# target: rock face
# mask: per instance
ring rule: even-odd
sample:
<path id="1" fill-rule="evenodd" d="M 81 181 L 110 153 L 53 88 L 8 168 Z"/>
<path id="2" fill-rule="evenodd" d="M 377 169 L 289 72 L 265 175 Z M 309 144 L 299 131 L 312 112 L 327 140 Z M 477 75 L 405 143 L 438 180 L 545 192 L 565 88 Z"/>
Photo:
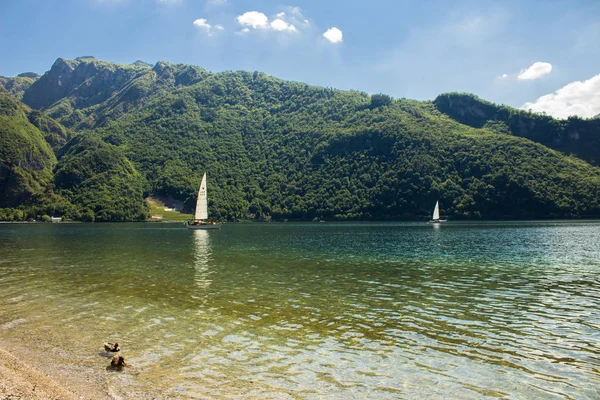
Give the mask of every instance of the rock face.
<path id="1" fill-rule="evenodd" d="M 36 196 L 40 195 L 52 185 L 52 171 L 56 161 L 55 156 L 39 129 L 30 122 L 22 105 L 7 93 L 0 93 L 0 207 L 14 207 L 35 202 Z"/>
<path id="2" fill-rule="evenodd" d="M 151 95 L 165 90 L 170 91 L 178 85 L 189 85 L 202 79 L 207 75 L 206 71 L 199 67 L 175 65 L 161 61 L 153 66 L 141 61 L 128 65 L 122 65 L 101 61 L 87 55 L 73 60 L 57 59 L 49 71 L 39 78 L 18 78 L 32 80 L 27 87 L 22 85 L 18 89 L 24 103 L 33 108 L 42 111 L 65 126 L 77 129 L 87 129 L 104 125 L 109 117 L 114 118 L 142 105 Z M 16 84 L 11 81 L 3 85 L 12 88 Z"/>
<path id="3" fill-rule="evenodd" d="M 32 85 L 23 96 L 23 102 L 33 108 L 43 110 L 47 109 L 60 100 L 68 99 L 72 107 L 77 109 L 84 108 L 103 102 L 140 72 L 147 69 L 146 67 L 130 66 L 124 66 L 100 61 L 92 57 L 81 57 L 75 60 L 66 60 L 59 57 L 50 69 Z"/>

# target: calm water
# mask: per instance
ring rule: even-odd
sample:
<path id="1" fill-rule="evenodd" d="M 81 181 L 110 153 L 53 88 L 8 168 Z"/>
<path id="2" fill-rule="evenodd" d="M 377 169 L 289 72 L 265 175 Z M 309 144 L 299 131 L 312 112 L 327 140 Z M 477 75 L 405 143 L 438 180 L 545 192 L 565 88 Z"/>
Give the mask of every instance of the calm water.
<path id="1" fill-rule="evenodd" d="M 367 399 L 427 398 L 600 399 L 600 222 L 556 222 L 461 224 L 451 222 L 441 226 L 418 223 L 376 224 L 229 224 L 219 231 L 188 231 L 181 225 L 157 224 L 100 224 L 0 225 L 0 337 L 50 351 L 58 344 L 67 342 L 67 362 L 104 372 L 111 391 L 125 398 L 130 388 L 160 389 L 164 398 Z M 120 373 L 106 373 L 107 360 L 99 355 L 102 342 L 118 340 L 133 367 Z"/>

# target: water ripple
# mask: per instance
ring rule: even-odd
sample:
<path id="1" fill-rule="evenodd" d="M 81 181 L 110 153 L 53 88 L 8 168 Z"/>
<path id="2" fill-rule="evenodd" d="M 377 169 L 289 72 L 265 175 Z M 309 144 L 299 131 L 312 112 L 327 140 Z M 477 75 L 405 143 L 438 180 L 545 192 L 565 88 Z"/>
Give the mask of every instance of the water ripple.
<path id="1" fill-rule="evenodd" d="M 169 398 L 361 398 L 386 399 L 409 398 L 599 398 L 600 379 L 600 228 L 600 223 L 547 223 L 450 224 L 434 229 L 426 224 L 314 224 L 230 225 L 218 232 L 202 232 L 137 224 L 0 227 L 0 338 L 21 341 L 46 352 L 55 343 L 69 342 L 73 359 L 87 362 L 104 340 L 118 341 L 138 372 L 127 379 L 116 379 L 111 391 L 126 399 L 127 385 L 157 387 Z"/>

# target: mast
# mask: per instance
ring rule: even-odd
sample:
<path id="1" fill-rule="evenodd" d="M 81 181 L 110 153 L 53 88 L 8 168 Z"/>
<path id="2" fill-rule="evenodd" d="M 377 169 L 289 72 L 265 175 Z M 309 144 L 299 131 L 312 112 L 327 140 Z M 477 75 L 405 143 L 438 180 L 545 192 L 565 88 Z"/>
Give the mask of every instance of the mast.
<path id="1" fill-rule="evenodd" d="M 204 220 L 208 219 L 207 202 L 207 194 L 206 175 L 205 171 L 199 188 L 197 199 L 196 208 L 194 216 L 194 220 Z"/>

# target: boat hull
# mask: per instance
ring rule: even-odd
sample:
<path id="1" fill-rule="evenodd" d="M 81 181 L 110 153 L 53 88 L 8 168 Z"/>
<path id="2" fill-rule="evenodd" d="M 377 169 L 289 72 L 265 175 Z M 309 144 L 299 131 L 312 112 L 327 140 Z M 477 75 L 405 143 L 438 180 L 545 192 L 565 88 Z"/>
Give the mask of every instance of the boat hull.
<path id="1" fill-rule="evenodd" d="M 439 219 L 437 220 L 430 220 L 429 223 L 435 223 L 433 224 L 439 223 L 443 223 L 448 221 L 445 219 Z"/>
<path id="2" fill-rule="evenodd" d="M 222 224 L 186 224 L 187 229 L 202 230 L 220 229 L 222 226 Z"/>

